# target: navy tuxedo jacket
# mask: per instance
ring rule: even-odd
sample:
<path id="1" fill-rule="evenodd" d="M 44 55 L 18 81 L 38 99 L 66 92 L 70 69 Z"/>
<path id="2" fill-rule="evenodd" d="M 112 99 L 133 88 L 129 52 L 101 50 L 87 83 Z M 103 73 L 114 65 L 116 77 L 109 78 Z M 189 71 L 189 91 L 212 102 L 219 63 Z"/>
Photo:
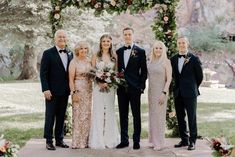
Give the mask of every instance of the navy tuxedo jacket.
<path id="1" fill-rule="evenodd" d="M 198 89 L 203 79 L 203 75 L 201 63 L 198 57 L 192 54 L 193 53 L 188 53 L 186 57 L 186 60 L 183 66 L 181 73 L 179 73 L 178 66 L 178 54 L 177 54 L 171 58 L 172 70 L 173 70 L 174 88 L 173 86 L 174 97 L 177 97 L 179 94 L 180 93 L 182 97 L 188 98 L 192 97 L 196 98 L 199 94 L 200 95 L 199 89 Z"/>
<path id="2" fill-rule="evenodd" d="M 69 95 L 70 91 L 69 87 L 68 68 L 69 64 L 73 57 L 72 53 L 71 52 L 67 53 L 68 57 L 68 59 L 67 70 L 65 70 L 61 59 L 55 46 L 45 51 L 44 51 L 41 62 L 40 73 L 41 84 L 42 90 L 43 92 L 47 90 L 50 90 L 52 94 L 53 95 L 62 96 Z"/>
<path id="3" fill-rule="evenodd" d="M 125 68 L 124 61 L 124 46 L 120 48 L 116 51 L 118 59 L 118 72 L 124 72 L 125 79 L 127 82 L 129 89 L 131 89 L 140 91 L 144 92 L 143 91 L 145 88 L 145 82 L 147 78 L 147 72 L 146 59 L 145 50 L 139 47 L 134 44 L 132 49 L 131 52 L 129 60 L 126 67 Z"/>

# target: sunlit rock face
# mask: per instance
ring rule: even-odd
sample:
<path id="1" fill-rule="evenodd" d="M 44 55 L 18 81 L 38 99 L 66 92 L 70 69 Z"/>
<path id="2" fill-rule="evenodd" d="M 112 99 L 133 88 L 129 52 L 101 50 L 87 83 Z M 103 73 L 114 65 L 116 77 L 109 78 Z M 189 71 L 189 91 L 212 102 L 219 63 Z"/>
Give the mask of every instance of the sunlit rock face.
<path id="1" fill-rule="evenodd" d="M 202 23 L 206 24 L 211 23 L 217 23 L 228 20 L 232 18 L 234 18 L 235 10 L 235 1 L 233 0 L 180 0 L 177 10 L 177 19 L 178 27 L 184 27 L 188 25 L 194 25 L 192 24 Z"/>

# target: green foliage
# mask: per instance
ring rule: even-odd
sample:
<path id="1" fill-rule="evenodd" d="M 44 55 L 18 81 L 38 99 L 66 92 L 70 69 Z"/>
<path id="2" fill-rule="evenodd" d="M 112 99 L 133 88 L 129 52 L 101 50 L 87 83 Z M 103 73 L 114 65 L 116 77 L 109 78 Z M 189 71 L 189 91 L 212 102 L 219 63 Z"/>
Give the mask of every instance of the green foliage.
<path id="1" fill-rule="evenodd" d="M 163 41 L 168 49 L 167 54 L 169 58 L 173 56 L 177 52 L 176 49 L 176 43 L 177 37 L 176 28 L 175 11 L 178 1 L 179 0 L 174 0 L 172 1 L 163 1 L 159 4 L 155 6 L 157 14 L 157 17 L 156 17 L 152 26 L 153 31 L 155 34 L 155 38 L 158 40 Z M 179 135 L 177 120 L 175 114 L 174 109 L 173 92 L 172 85 L 170 88 L 167 110 L 167 117 L 166 121 L 168 129 L 172 130 L 172 132 L 170 136 L 175 137 Z"/>
<path id="2" fill-rule="evenodd" d="M 64 129 L 64 135 L 68 135 L 68 136 L 72 135 L 72 105 L 70 102 L 67 107 L 65 118 L 65 121 L 64 124 L 65 122 L 64 126 L 65 124 Z"/>
<path id="3" fill-rule="evenodd" d="M 146 10 L 151 8 L 155 8 L 157 15 L 152 26 L 153 31 L 157 40 L 163 41 L 168 48 L 168 53 L 167 51 L 168 57 L 173 56 L 176 52 L 176 39 L 177 35 L 176 30 L 175 11 L 177 4 L 179 0 L 153 0 L 151 1 L 135 0 L 79 0 L 81 1 L 74 0 L 51 0 L 52 7 L 52 11 L 50 13 L 50 20 L 52 25 L 52 29 L 53 35 L 57 29 L 62 28 L 62 22 L 63 20 L 61 14 L 62 10 L 68 6 L 76 6 L 79 10 L 91 9 L 95 10 L 94 14 L 97 16 L 102 14 L 105 11 L 111 14 L 115 13 L 119 14 L 128 10 L 129 10 L 131 14 L 138 13 Z M 168 102 L 167 119 L 167 126 L 173 130 L 172 137 L 178 134 L 177 124 L 176 121 L 176 117 L 169 117 L 169 114 L 173 112 L 174 109 L 172 92 L 170 92 L 170 98 Z"/>
<path id="4" fill-rule="evenodd" d="M 218 28 L 210 26 L 192 26 L 187 28 L 187 33 L 190 40 L 190 45 L 194 50 L 198 51 L 213 52 L 218 52 L 222 51 L 229 52 L 234 52 L 235 47 L 235 43 L 233 42 L 229 42 L 225 40 L 222 39 L 220 31 Z"/>

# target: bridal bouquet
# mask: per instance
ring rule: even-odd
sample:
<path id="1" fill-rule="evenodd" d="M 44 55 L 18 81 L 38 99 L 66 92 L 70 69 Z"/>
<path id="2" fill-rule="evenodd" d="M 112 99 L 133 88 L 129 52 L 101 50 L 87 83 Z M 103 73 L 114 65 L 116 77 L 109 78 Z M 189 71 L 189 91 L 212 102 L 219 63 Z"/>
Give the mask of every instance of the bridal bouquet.
<path id="1" fill-rule="evenodd" d="M 11 142 L 5 140 L 4 138 L 3 140 L 3 134 L 0 138 L 0 157 L 17 157 L 17 152 L 19 151 L 19 147 L 18 145 L 14 145 L 10 143 Z"/>
<path id="2" fill-rule="evenodd" d="M 106 93 L 110 92 L 110 88 L 112 88 L 116 89 L 118 86 L 119 85 L 125 85 L 124 73 L 118 73 L 115 71 L 114 70 L 114 64 L 111 62 L 107 64 L 104 62 L 102 61 L 98 63 L 95 69 L 92 69 L 91 74 L 92 72 L 94 76 L 94 80 L 95 80 L 97 84 L 100 84 L 100 92 L 106 92 Z"/>

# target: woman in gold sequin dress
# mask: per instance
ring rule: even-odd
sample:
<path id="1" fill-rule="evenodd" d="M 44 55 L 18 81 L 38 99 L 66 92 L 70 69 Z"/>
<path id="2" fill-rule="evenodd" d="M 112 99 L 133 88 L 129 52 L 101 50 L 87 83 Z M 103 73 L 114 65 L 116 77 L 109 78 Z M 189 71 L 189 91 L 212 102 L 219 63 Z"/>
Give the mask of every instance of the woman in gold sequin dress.
<path id="1" fill-rule="evenodd" d="M 89 51 L 89 47 L 88 43 L 84 42 L 79 42 L 75 47 L 75 53 L 74 58 L 71 62 L 69 66 L 69 83 L 71 92 L 72 100 L 72 143 L 71 147 L 74 149 L 82 148 L 86 148 L 88 145 L 88 141 L 90 128 L 91 116 L 92 94 L 92 82 L 90 78 L 86 75 L 90 72 L 91 68 L 91 64 L 90 60 L 87 56 L 87 55 Z M 75 92 L 78 96 L 78 101 L 74 101 L 73 98 L 73 94 L 75 94 Z"/>

